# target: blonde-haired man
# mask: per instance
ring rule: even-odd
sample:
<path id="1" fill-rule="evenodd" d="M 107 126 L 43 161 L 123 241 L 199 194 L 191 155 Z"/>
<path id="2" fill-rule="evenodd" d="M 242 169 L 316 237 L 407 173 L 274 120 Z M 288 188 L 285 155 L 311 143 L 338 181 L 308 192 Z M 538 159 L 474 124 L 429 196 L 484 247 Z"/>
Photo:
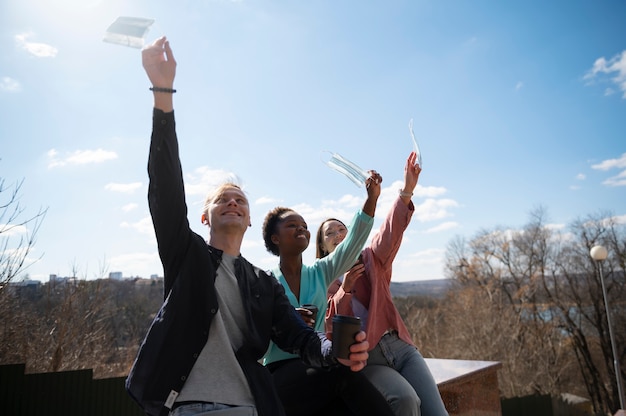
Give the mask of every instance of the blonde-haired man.
<path id="1" fill-rule="evenodd" d="M 201 220 L 210 228 L 208 241 L 190 229 L 175 127 L 172 97 L 176 63 L 168 41 L 163 36 L 142 51 L 142 63 L 153 86 L 154 100 L 153 127 L 148 164 L 149 182 L 148 200 L 164 272 L 164 302 L 153 322 L 139 351 L 126 382 L 127 391 L 149 416 L 217 415 L 249 415 L 272 416 L 284 414 L 273 385 L 269 371 L 258 362 L 272 340 L 284 350 L 296 353 L 308 364 L 321 367 L 345 365 L 356 371 L 362 369 L 368 357 L 364 331 L 356 335 L 349 360 L 335 360 L 331 355 L 332 344 L 321 333 L 317 333 L 306 325 L 291 305 L 282 287 L 275 278 L 249 263 L 240 253 L 243 236 L 250 224 L 250 207 L 245 193 L 234 183 L 222 185 L 209 200 Z"/>

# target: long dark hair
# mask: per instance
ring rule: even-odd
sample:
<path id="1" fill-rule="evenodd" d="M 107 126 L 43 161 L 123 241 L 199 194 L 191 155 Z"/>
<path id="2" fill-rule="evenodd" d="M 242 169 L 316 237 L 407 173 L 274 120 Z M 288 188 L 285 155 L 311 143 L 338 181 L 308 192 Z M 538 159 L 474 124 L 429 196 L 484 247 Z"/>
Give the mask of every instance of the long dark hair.
<path id="1" fill-rule="evenodd" d="M 343 225 L 347 228 L 342 221 L 335 218 L 328 218 L 322 222 L 317 231 L 316 238 L 316 258 L 321 258 L 326 257 L 329 253 L 324 249 L 323 242 L 324 242 L 323 237 L 323 228 L 326 223 L 330 221 L 337 221 Z"/>

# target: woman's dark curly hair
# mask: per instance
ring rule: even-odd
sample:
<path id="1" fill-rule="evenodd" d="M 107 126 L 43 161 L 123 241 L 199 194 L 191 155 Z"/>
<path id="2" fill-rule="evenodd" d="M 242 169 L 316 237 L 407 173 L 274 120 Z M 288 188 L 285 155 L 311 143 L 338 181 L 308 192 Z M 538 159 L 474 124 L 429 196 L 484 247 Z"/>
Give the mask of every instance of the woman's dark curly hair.
<path id="1" fill-rule="evenodd" d="M 262 227 L 262 232 L 265 245 L 267 251 L 279 257 L 279 253 L 277 245 L 273 242 L 271 238 L 276 232 L 277 226 L 281 220 L 281 216 L 286 212 L 290 212 L 294 210 L 288 208 L 279 206 L 269 211 L 264 220 Z"/>

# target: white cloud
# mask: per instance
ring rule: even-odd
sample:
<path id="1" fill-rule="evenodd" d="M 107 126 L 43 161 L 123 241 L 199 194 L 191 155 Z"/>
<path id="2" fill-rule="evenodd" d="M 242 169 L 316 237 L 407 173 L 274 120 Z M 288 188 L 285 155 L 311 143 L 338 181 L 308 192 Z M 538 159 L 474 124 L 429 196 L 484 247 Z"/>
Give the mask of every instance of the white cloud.
<path id="1" fill-rule="evenodd" d="M 0 79 L 0 90 L 8 92 L 17 92 L 21 91 L 21 87 L 20 83 L 16 80 L 6 76 Z"/>
<path id="2" fill-rule="evenodd" d="M 597 59 L 590 70 L 584 75 L 583 79 L 588 80 L 593 80 L 600 74 L 614 75 L 610 79 L 623 93 L 622 98 L 626 98 L 626 49 L 609 60 L 603 57 Z"/>
<path id="3" fill-rule="evenodd" d="M 566 225 L 561 223 L 552 223 L 550 224 L 546 224 L 545 227 L 546 229 L 555 230 L 564 230 L 566 227 Z"/>
<path id="4" fill-rule="evenodd" d="M 616 159 L 609 159 L 605 160 L 598 164 L 592 165 L 592 169 L 601 170 L 606 171 L 613 168 L 626 168 L 626 153 L 623 153 L 620 158 Z"/>
<path id="5" fill-rule="evenodd" d="M 188 196 L 206 196 L 210 190 L 226 182 L 232 182 L 244 188 L 240 180 L 235 173 L 219 169 L 210 169 L 209 167 L 203 166 L 186 175 L 185 182 L 185 191 Z"/>
<path id="6" fill-rule="evenodd" d="M 34 42 L 28 41 L 33 35 L 33 33 L 22 33 L 15 35 L 15 40 L 17 45 L 31 54 L 37 57 L 50 57 L 54 58 L 58 54 L 58 49 L 55 47 L 44 43 Z"/>
<path id="7" fill-rule="evenodd" d="M 278 203 L 278 200 L 274 198 L 268 197 L 259 197 L 254 203 L 257 205 L 274 204 Z"/>
<path id="8" fill-rule="evenodd" d="M 137 189 L 141 188 L 142 184 L 141 182 L 134 182 L 132 183 L 128 183 L 124 184 L 120 183 L 110 183 L 105 185 L 105 189 L 113 192 L 130 193 L 134 193 Z"/>
<path id="9" fill-rule="evenodd" d="M 609 159 L 605 160 L 600 163 L 590 166 L 594 169 L 598 170 L 607 171 L 611 169 L 622 169 L 626 168 L 626 153 L 623 153 L 620 158 L 614 159 Z M 620 186 L 626 186 L 626 170 L 622 170 L 618 175 L 611 177 L 607 179 L 603 182 L 604 185 L 613 187 Z"/>
<path id="10" fill-rule="evenodd" d="M 100 163 L 104 161 L 109 160 L 115 159 L 118 157 L 116 153 L 111 151 L 107 151 L 102 149 L 95 150 L 75 151 L 66 159 L 68 163 L 73 164 L 79 164 Z"/>
<path id="11" fill-rule="evenodd" d="M 523 82 L 519 81 L 518 81 L 515 86 L 515 90 L 518 91 L 524 86 Z"/>
<path id="12" fill-rule="evenodd" d="M 414 195 L 418 197 L 431 198 L 443 195 L 447 192 L 446 188 L 442 187 L 435 187 L 431 186 L 427 187 L 424 187 L 418 184 L 414 191 Z"/>
<path id="13" fill-rule="evenodd" d="M 50 149 L 47 154 L 50 160 L 48 167 L 51 168 L 68 165 L 79 165 L 95 163 L 101 163 L 108 160 L 116 159 L 119 156 L 114 152 L 101 149 L 93 150 L 78 150 L 69 154 L 64 158 L 57 158 L 58 152 L 54 149 Z"/>
<path id="14" fill-rule="evenodd" d="M 33 252 L 31 246 L 20 246 L 22 247 L 6 249 L 4 251 L 0 252 L 0 256 L 6 261 L 12 262 L 13 261 L 24 261 L 23 267 L 26 268 L 31 265 L 37 262 L 40 259 L 29 256 Z"/>
<path id="15" fill-rule="evenodd" d="M 151 217 L 146 215 L 145 217 L 134 223 L 123 222 L 119 225 L 123 228 L 129 228 L 134 229 L 142 234 L 153 236 L 154 234 L 154 230 Z"/>
<path id="16" fill-rule="evenodd" d="M 406 256 L 396 258 L 394 264 L 394 275 L 392 280 L 397 281 L 403 281 L 418 280 L 419 276 L 415 276 L 415 271 L 424 269 L 427 266 L 443 265 L 445 250 L 441 249 L 430 248 L 410 254 Z"/>
<path id="17" fill-rule="evenodd" d="M 138 204 L 134 203 L 130 203 L 123 206 L 122 209 L 125 212 L 129 212 L 135 210 L 138 206 Z"/>
<path id="18" fill-rule="evenodd" d="M 5 224 L 0 224 L 0 234 L 1 234 L 3 238 L 13 236 L 20 234 L 24 234 L 28 232 L 28 231 L 27 227 L 23 225 Z"/>
<path id="19" fill-rule="evenodd" d="M 242 242 L 242 251 L 246 251 L 246 249 L 260 248 L 264 248 L 264 241 L 261 239 L 257 240 L 245 239 Z"/>
<path id="20" fill-rule="evenodd" d="M 434 227 L 432 227 L 426 230 L 425 233 L 436 233 L 444 231 L 447 231 L 459 227 L 459 225 L 457 222 L 449 221 L 448 222 L 444 222 Z"/>
<path id="21" fill-rule="evenodd" d="M 611 177 L 602 182 L 605 185 L 614 187 L 619 186 L 626 186 L 626 170 L 615 176 Z"/>
<path id="22" fill-rule="evenodd" d="M 422 222 L 438 220 L 452 216 L 448 209 L 459 207 L 457 202 L 451 199 L 434 199 L 430 198 L 415 207 L 415 215 L 418 220 Z"/>
<path id="23" fill-rule="evenodd" d="M 576 180 L 583 181 L 586 179 L 586 175 L 582 173 L 580 173 L 575 176 Z M 580 189 L 581 187 L 578 185 L 570 185 L 569 189 L 575 191 Z"/>
<path id="24" fill-rule="evenodd" d="M 109 262 L 109 267 L 111 270 L 122 271 L 124 277 L 128 277 L 124 272 L 126 271 L 149 270 L 148 275 L 139 277 L 149 278 L 149 275 L 154 274 L 163 275 L 162 268 L 157 251 L 154 251 L 149 253 L 129 253 L 112 257 Z"/>

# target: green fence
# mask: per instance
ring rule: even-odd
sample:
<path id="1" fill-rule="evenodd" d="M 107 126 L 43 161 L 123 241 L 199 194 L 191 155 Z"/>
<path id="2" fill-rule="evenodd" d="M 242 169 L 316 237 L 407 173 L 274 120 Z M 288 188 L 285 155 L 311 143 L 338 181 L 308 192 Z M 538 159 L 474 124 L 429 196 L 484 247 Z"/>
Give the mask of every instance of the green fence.
<path id="1" fill-rule="evenodd" d="M 124 389 L 124 378 L 94 379 L 92 370 L 82 370 L 47 373 L 25 374 L 25 364 L 0 366 L 0 414 L 10 416 L 75 416 L 145 416 L 139 407 L 133 402 Z M 501 400 L 502 416 L 585 416 L 590 414 L 588 406 L 575 406 L 549 396 L 529 396 Z"/>
<path id="2" fill-rule="evenodd" d="M 92 370 L 83 370 L 48 373 L 25 374 L 25 364 L 0 366 L 0 414 L 11 416 L 39 416 L 44 415 L 57 416 L 113 415 L 120 416 L 144 416 L 143 412 L 128 395 L 124 388 L 124 378 L 94 379 Z"/>
<path id="3" fill-rule="evenodd" d="M 511 398 L 501 400 L 502 416 L 590 416 L 593 414 L 591 405 L 589 401 L 585 401 L 575 404 L 561 398 L 547 395 L 533 395 L 529 396 Z"/>

